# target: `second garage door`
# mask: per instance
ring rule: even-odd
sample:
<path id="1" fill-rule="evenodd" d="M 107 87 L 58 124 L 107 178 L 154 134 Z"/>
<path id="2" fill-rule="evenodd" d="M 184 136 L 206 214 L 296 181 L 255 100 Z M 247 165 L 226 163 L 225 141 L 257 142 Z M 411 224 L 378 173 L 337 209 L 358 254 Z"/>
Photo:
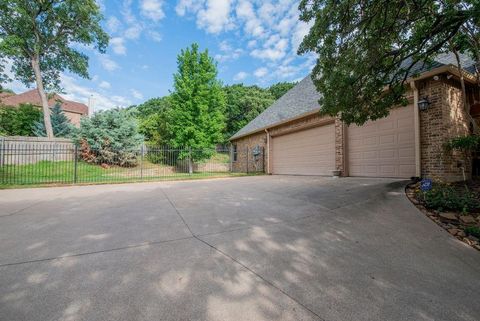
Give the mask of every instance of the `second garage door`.
<path id="1" fill-rule="evenodd" d="M 390 177 L 407 178 L 415 176 L 415 141 L 414 118 L 413 106 L 394 108 L 388 117 L 375 121 L 371 121 L 362 126 L 350 126 L 347 133 L 348 141 L 347 145 L 348 152 L 349 176 L 386 177 Z"/>
<path id="2" fill-rule="evenodd" d="M 313 175 L 332 175 L 332 171 L 335 170 L 335 128 L 333 124 L 304 130 L 272 138 L 272 153 L 271 157 L 273 174 Z"/>

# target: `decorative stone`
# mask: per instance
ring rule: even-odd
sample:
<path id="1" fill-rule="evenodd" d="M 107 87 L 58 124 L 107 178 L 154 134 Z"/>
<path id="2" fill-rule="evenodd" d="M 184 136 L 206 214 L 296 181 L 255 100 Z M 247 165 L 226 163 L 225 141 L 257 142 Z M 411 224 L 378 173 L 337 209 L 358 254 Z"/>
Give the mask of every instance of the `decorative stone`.
<path id="1" fill-rule="evenodd" d="M 463 223 L 467 224 L 471 224 L 476 223 L 475 218 L 474 220 L 473 216 L 469 215 L 463 215 L 465 216 L 460 216 L 460 221 Z"/>
<path id="2" fill-rule="evenodd" d="M 459 229 L 455 228 L 450 228 L 452 229 L 448 229 L 448 232 L 454 236 L 458 234 L 460 231 Z"/>
<path id="3" fill-rule="evenodd" d="M 461 237 L 465 237 L 466 235 L 464 232 L 460 230 L 457 234 L 457 236 Z"/>
<path id="4" fill-rule="evenodd" d="M 452 212 L 448 212 L 446 213 L 440 213 L 439 216 L 444 219 L 455 221 L 458 221 L 458 219 L 456 215 L 454 215 L 456 214 Z"/>

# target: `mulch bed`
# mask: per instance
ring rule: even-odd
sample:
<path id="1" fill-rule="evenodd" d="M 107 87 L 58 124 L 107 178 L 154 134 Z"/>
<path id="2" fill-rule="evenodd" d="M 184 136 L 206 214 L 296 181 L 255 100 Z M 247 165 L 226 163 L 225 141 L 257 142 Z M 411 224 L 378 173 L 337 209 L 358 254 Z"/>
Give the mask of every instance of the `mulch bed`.
<path id="1" fill-rule="evenodd" d="M 480 238 L 468 234 L 465 230 L 466 228 L 475 226 L 480 227 L 480 212 L 476 213 L 470 213 L 466 214 L 459 212 L 452 211 L 446 212 L 441 212 L 437 210 L 426 208 L 423 200 L 421 196 L 418 192 L 420 183 L 412 183 L 406 187 L 406 195 L 415 206 L 424 214 L 459 240 L 467 244 L 480 251 Z M 474 180 L 467 183 L 469 189 L 479 195 L 480 195 L 480 180 Z M 457 184 L 458 189 L 465 188 L 463 182 Z"/>

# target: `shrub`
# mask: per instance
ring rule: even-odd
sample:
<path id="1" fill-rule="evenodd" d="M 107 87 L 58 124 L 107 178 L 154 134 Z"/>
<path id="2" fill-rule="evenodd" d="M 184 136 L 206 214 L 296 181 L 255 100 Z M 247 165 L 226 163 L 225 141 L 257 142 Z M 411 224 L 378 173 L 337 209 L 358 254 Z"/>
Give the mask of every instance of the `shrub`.
<path id="1" fill-rule="evenodd" d="M 36 121 L 40 121 L 43 117 L 40 109 L 29 104 L 22 104 L 18 107 L 0 106 L 0 134 L 7 136 L 33 136 L 33 126 Z"/>
<path id="2" fill-rule="evenodd" d="M 114 109 L 95 113 L 91 118 L 82 118 L 81 125 L 75 140 L 80 147 L 82 159 L 89 163 L 116 165 L 127 167 L 136 166 L 137 162 L 137 154 L 143 142 L 143 136 L 139 133 L 137 124 L 130 111 L 119 109 Z"/>
<path id="3" fill-rule="evenodd" d="M 423 198 L 427 208 L 429 208 L 441 211 L 448 210 L 466 212 L 480 208 L 480 203 L 476 194 L 472 192 L 464 190 L 459 190 L 449 185 L 443 184 L 434 184 L 433 188 L 429 191 L 424 192 L 420 192 L 420 198 Z"/>
<path id="4" fill-rule="evenodd" d="M 476 226 L 465 227 L 465 232 L 468 236 L 469 235 L 479 238 L 480 238 L 480 227 Z"/>
<path id="5" fill-rule="evenodd" d="M 61 107 L 61 104 L 57 103 L 51 110 L 51 114 L 50 117 L 52 125 L 53 132 L 55 137 L 72 137 L 76 128 L 72 124 L 66 115 Z M 33 128 L 33 132 L 35 136 L 42 137 L 47 137 L 43 119 L 35 122 Z"/>

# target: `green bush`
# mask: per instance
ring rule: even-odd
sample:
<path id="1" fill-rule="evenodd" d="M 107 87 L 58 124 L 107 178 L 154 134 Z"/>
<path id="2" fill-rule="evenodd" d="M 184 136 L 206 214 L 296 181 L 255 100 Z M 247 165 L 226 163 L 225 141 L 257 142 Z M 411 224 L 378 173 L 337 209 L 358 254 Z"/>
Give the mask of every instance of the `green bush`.
<path id="1" fill-rule="evenodd" d="M 83 118 L 78 133 L 75 138 L 75 142 L 80 146 L 81 155 L 84 160 L 90 163 L 116 165 L 127 167 L 136 166 L 137 162 L 137 155 L 145 138 L 139 133 L 137 123 L 129 111 L 121 109 L 113 109 L 96 113 L 90 118 Z"/>
<path id="2" fill-rule="evenodd" d="M 43 114 L 40 109 L 29 104 L 22 104 L 18 107 L 0 106 L 0 135 L 11 136 L 34 136 L 33 129 L 35 122 L 43 120 Z"/>
<path id="3" fill-rule="evenodd" d="M 465 227 L 465 233 L 468 235 L 474 236 L 475 237 L 480 238 L 480 227 L 475 226 Z"/>
<path id="4" fill-rule="evenodd" d="M 452 186 L 443 184 L 434 184 L 433 188 L 429 191 L 424 192 L 420 192 L 420 198 L 423 198 L 427 208 L 429 208 L 441 211 L 448 210 L 466 212 L 480 208 L 480 203 L 476 194 L 469 191 L 456 189 Z"/>

